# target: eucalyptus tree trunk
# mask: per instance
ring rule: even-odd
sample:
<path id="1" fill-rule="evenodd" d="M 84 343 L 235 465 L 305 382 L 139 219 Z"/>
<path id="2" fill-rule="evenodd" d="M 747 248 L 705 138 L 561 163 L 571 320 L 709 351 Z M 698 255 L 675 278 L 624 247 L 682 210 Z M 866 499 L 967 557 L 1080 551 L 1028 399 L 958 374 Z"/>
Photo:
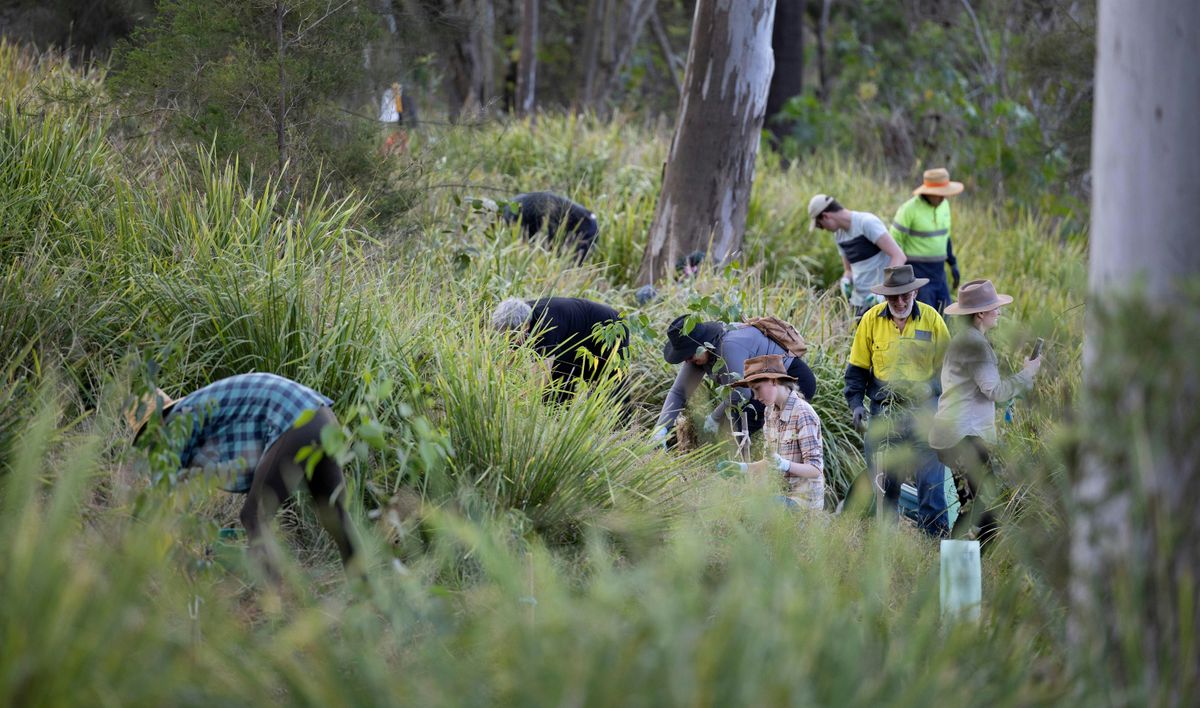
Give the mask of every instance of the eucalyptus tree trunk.
<path id="1" fill-rule="evenodd" d="M 673 138 L 664 170 L 663 183 L 639 274 L 639 282 L 650 283 L 662 277 L 681 255 L 705 249 L 710 263 L 721 263 L 741 250 L 758 146 L 773 66 L 771 38 L 776 0 L 698 0 L 693 21 L 684 85 Z"/>
<path id="2" fill-rule="evenodd" d="M 1194 505 L 1200 496 L 1200 449 L 1195 442 L 1200 406 L 1194 341 L 1183 341 L 1200 330 L 1196 312 L 1200 251 L 1196 233 L 1200 218 L 1200 147 L 1196 129 L 1200 106 L 1200 3 L 1169 0 L 1100 0 L 1092 151 L 1093 189 L 1089 276 L 1089 316 L 1084 355 L 1083 448 L 1072 484 L 1074 509 L 1071 530 L 1070 637 L 1078 656 L 1131 700 L 1168 705 L 1186 703 L 1200 686 L 1196 639 L 1200 634 L 1200 517 Z"/>
<path id="3" fill-rule="evenodd" d="M 775 63 L 768 94 L 766 113 L 768 129 L 777 145 L 791 133 L 792 123 L 778 120 L 778 115 L 787 101 L 803 92 L 804 47 L 803 40 L 805 13 L 805 0 L 777 0 L 772 40 Z"/>
<path id="4" fill-rule="evenodd" d="M 517 114 L 523 117 L 533 117 L 536 105 L 535 95 L 536 89 L 536 56 L 539 30 L 538 25 L 538 0 L 522 0 L 522 14 L 520 36 L 520 49 L 518 63 L 517 98 Z"/>

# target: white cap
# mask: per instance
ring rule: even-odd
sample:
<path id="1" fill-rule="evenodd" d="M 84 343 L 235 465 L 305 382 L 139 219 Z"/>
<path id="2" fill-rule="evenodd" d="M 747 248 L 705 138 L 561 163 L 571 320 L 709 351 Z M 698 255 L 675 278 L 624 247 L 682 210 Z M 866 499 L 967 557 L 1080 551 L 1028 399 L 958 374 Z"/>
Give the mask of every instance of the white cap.
<path id="1" fill-rule="evenodd" d="M 824 194 L 816 194 L 810 201 L 808 207 L 808 213 L 810 220 L 810 231 L 815 230 L 817 217 L 834 201 L 834 198 Z"/>

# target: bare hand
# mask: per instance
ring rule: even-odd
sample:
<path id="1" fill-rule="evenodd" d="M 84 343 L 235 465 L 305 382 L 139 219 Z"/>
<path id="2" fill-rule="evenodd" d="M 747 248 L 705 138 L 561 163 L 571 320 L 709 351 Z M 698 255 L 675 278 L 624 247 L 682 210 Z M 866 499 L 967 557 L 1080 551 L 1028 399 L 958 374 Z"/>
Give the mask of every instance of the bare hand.
<path id="1" fill-rule="evenodd" d="M 1027 358 L 1024 364 L 1024 368 L 1031 373 L 1032 376 L 1036 376 L 1040 370 L 1042 362 L 1042 358 L 1040 355 L 1036 358 Z"/>

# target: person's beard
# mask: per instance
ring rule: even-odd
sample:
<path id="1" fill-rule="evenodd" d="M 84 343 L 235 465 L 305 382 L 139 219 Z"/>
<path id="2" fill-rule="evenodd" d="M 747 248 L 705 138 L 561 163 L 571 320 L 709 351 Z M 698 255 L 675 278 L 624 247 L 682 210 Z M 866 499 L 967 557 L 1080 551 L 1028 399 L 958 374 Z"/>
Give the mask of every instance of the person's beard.
<path id="1" fill-rule="evenodd" d="M 903 310 L 898 310 L 890 301 L 888 304 L 888 309 L 892 316 L 898 319 L 907 319 L 911 313 L 916 301 L 914 300 L 909 300 Z"/>

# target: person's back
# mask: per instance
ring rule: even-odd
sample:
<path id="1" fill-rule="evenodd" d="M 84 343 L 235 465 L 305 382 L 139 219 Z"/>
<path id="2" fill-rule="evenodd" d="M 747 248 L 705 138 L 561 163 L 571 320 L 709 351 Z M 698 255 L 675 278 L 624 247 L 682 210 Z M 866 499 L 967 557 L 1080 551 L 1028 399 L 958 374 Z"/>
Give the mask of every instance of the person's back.
<path id="1" fill-rule="evenodd" d="M 621 320 L 619 313 L 610 306 L 580 298 L 551 297 L 530 301 L 533 312 L 531 318 L 532 345 L 540 354 L 554 358 L 553 373 L 555 379 L 561 380 L 577 377 L 593 380 L 601 374 L 614 349 L 623 353 L 628 344 L 628 333 L 622 330 L 619 342 L 606 345 L 599 329 Z M 595 366 L 581 350 L 597 358 L 599 364 Z"/>
<path id="2" fill-rule="evenodd" d="M 169 421 L 185 416 L 191 416 L 191 433 L 179 450 L 181 466 L 227 470 L 233 474 L 224 487 L 229 491 L 244 492 L 250 488 L 252 470 L 261 457 L 276 439 L 292 428 L 302 412 L 329 406 L 333 402 L 327 397 L 299 383 L 271 373 L 247 373 L 222 379 L 195 391 L 176 402 L 165 418 Z"/>
<path id="3" fill-rule="evenodd" d="M 502 215 L 507 223 L 519 222 L 526 237 L 532 240 L 538 233 L 543 233 L 551 240 L 558 238 L 560 233 L 565 242 L 573 244 L 579 263 L 583 261 L 593 247 L 598 231 L 598 222 L 595 214 L 586 207 L 567 198 L 550 192 L 532 192 L 516 195 L 504 208 Z M 517 209 L 512 209 L 515 202 Z"/>

